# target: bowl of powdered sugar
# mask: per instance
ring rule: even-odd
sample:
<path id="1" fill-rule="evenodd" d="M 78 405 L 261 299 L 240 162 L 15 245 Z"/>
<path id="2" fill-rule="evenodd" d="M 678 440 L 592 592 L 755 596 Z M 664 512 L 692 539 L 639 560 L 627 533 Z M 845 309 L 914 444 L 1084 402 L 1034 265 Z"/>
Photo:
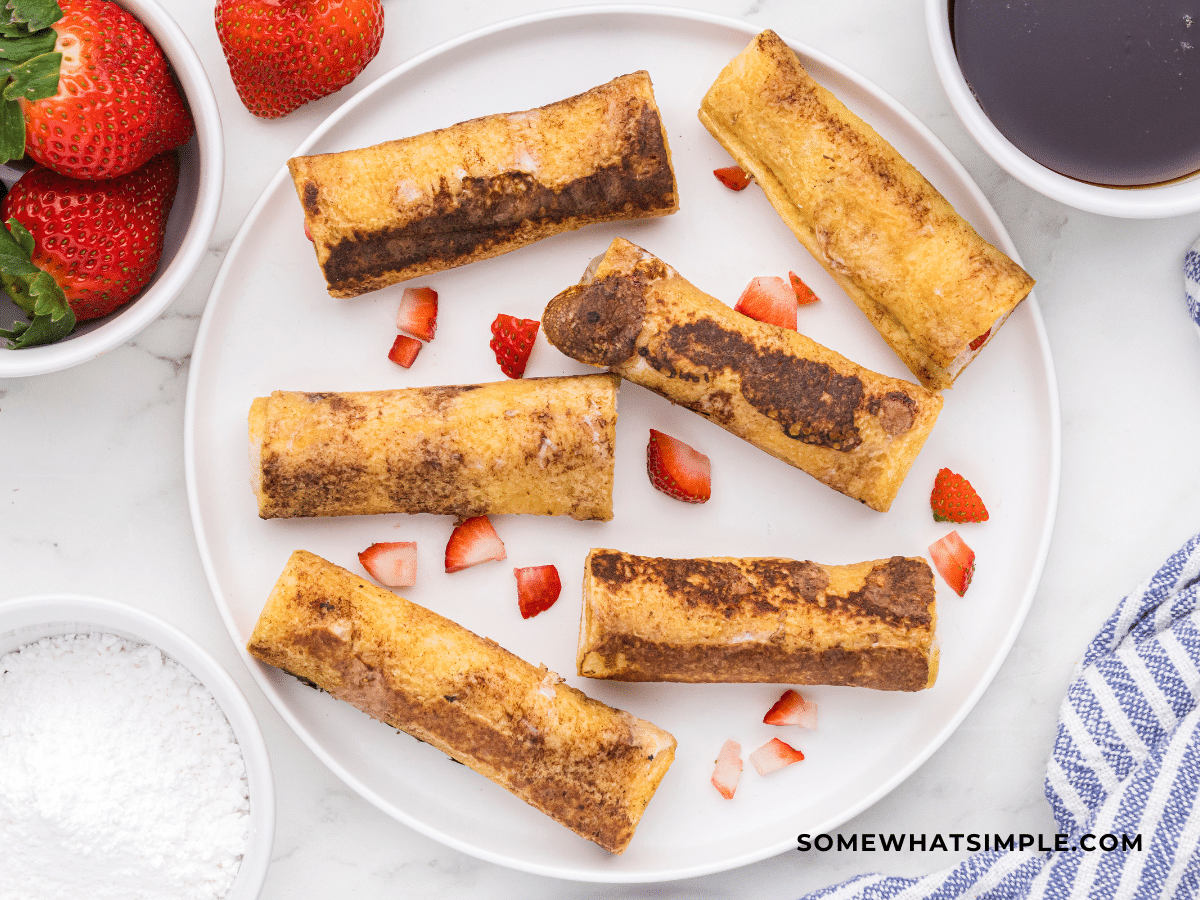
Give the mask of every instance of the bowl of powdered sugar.
<path id="1" fill-rule="evenodd" d="M 169 624 L 141 610 L 111 601 L 75 595 L 47 595 L 0 602 L 0 897 L 27 900 L 72 897 L 104 900 L 250 900 L 259 896 L 268 866 L 274 831 L 274 789 L 264 740 L 248 703 L 226 671 L 199 645 Z"/>

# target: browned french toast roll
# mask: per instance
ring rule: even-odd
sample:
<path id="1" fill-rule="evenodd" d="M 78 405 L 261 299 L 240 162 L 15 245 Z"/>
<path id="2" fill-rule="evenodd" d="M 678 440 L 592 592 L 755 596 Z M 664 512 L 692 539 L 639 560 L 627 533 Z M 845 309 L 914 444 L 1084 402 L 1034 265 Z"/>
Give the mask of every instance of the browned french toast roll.
<path id="1" fill-rule="evenodd" d="M 616 239 L 580 283 L 561 292 L 547 305 L 541 326 L 549 341 L 568 356 L 585 363 L 605 367 L 696 412 L 774 456 L 878 511 L 888 510 L 942 408 L 941 396 L 921 386 L 867 370 L 794 330 L 755 321 L 692 285 L 663 261 L 623 239 Z"/>
<path id="2" fill-rule="evenodd" d="M 288 163 L 329 294 L 347 298 L 399 282 L 505 253 L 551 235 L 596 223 L 659 216 L 677 211 L 678 197 L 667 139 L 647 72 L 638 70 L 578 95 L 528 111 L 486 116 L 429 132 L 360 149 L 293 158 Z"/>
<path id="3" fill-rule="evenodd" d="M 894 691 L 917 691 L 933 686 L 939 657 L 935 646 L 936 604 L 932 571 L 925 559 L 897 557 L 842 566 L 779 558 L 668 559 L 638 556 L 610 549 L 592 549 L 585 563 L 582 616 L 577 661 L 579 675 L 625 681 L 705 682 L 755 682 L 855 686 Z"/>
<path id="4" fill-rule="evenodd" d="M 452 621 L 300 549 L 291 556 L 265 604 L 246 649 L 258 659 L 314 685 L 382 721 L 428 743 L 485 776 L 560 823 L 611 852 L 620 854 L 630 842 L 641 816 L 674 758 L 675 738 L 650 723 L 585 696 L 544 667 L 536 667 Z"/>
<path id="5" fill-rule="evenodd" d="M 797 56 L 778 35 L 768 29 L 754 38 L 721 72 L 702 100 L 698 118 L 744 170 L 750 173 L 793 233 L 858 305 L 913 374 L 928 388 L 947 389 L 1034 286 L 1034 280 L 1010 258 L 982 238 L 934 187 L 879 134 L 807 73 Z"/>
<path id="6" fill-rule="evenodd" d="M 252 401 L 249 417 L 251 480 L 261 518 L 399 513 L 429 513 L 462 516 L 514 513 L 569 516 L 581 520 L 611 520 L 618 377 L 602 375 L 514 379 L 496 383 L 353 392 L 276 392 Z"/>

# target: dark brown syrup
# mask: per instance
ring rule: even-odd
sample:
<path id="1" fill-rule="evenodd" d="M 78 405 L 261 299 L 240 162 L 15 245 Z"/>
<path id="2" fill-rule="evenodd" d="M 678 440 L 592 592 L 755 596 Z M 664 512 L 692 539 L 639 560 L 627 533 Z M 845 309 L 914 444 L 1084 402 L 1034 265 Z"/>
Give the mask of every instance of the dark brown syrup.
<path id="1" fill-rule="evenodd" d="M 986 115 L 1013 144 L 1042 165 L 1078 180 L 1113 186 L 1137 186 L 1169 181 L 1200 171 L 1200 0 L 950 0 L 950 25 L 961 70 Z"/>

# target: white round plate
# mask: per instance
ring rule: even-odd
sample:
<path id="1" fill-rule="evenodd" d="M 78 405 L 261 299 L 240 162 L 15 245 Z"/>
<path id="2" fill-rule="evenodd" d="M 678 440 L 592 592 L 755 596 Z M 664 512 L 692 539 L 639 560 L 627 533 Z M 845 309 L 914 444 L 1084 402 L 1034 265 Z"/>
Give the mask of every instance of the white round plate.
<path id="1" fill-rule="evenodd" d="M 290 552 L 301 547 L 358 572 L 357 552 L 380 540 L 416 540 L 419 547 L 419 584 L 403 594 L 536 663 L 543 663 L 592 696 L 650 720 L 678 737 L 678 754 L 623 856 L 610 856 L 432 748 L 246 657 L 263 690 L 300 737 L 346 783 L 395 818 L 456 848 L 499 864 L 559 878 L 619 882 L 663 881 L 733 868 L 793 848 L 798 832 L 827 832 L 876 801 L 906 777 L 952 733 L 994 676 L 1026 615 L 1049 547 L 1059 475 L 1059 417 L 1051 358 L 1035 299 L 1025 301 L 947 396 L 944 413 L 889 513 L 876 513 L 633 384 L 620 388 L 614 520 L 598 524 L 520 515 L 494 518 L 509 558 L 447 576 L 441 562 L 452 519 L 427 515 L 260 521 L 250 486 L 245 417 L 252 399 L 275 390 L 341 390 L 502 381 L 489 345 L 491 320 L 500 312 L 539 319 L 549 298 L 578 280 L 588 263 L 618 234 L 648 248 L 700 288 L 732 303 L 752 276 L 799 272 L 822 300 L 800 310 L 800 330 L 871 369 L 910 377 L 873 328 L 787 230 L 758 189 L 729 192 L 711 174 L 730 161 L 696 119 L 699 100 L 719 71 L 756 33 L 751 24 L 675 10 L 609 7 L 558 11 L 492 26 L 440 46 L 393 69 L 332 115 L 298 151 L 312 153 L 357 148 L 487 114 L 539 107 L 642 67 L 650 72 L 672 147 L 682 210 L 663 219 L 581 229 L 500 257 L 421 279 L 439 292 L 438 333 L 407 371 L 387 361 L 402 285 L 343 302 L 327 296 L 290 179 L 282 168 L 249 215 L 216 280 L 193 355 L 186 418 L 187 479 L 196 533 L 215 598 L 235 641 L 243 646 Z M 819 731 L 781 730 L 760 723 L 783 689 L 775 685 L 661 685 L 594 682 L 573 674 L 582 560 L 596 545 L 658 556 L 781 556 L 843 564 L 894 555 L 920 555 L 951 528 L 933 522 L 927 501 L 935 473 L 943 465 L 969 476 L 991 508 L 989 523 L 957 528 L 978 554 L 976 579 L 964 599 L 939 584 L 941 671 L 935 688 L 914 695 L 822 686 L 804 690 L 820 704 Z M 793 41 L 810 72 L 891 140 L 985 236 L 1015 256 L 1011 241 L 980 191 L 946 149 L 894 100 L 837 63 Z M 645 474 L 645 447 L 651 425 L 690 443 L 713 459 L 713 497 L 705 506 L 678 503 L 652 489 Z M 724 800 L 709 784 L 714 758 L 727 737 L 751 751 L 778 733 L 805 752 L 806 761 L 763 778 L 748 766 L 734 801 Z M 566 586 L 557 606 L 531 620 L 519 616 L 512 567 L 556 563 Z M 543 376 L 589 371 L 539 339 L 526 375 Z"/>

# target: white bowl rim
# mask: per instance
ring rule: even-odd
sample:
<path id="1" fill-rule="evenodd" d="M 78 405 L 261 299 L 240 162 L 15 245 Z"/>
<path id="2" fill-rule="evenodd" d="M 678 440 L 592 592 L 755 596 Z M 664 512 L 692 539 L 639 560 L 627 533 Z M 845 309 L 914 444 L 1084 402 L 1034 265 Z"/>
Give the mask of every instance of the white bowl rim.
<path id="1" fill-rule="evenodd" d="M 0 345 L 0 378 L 39 375 L 66 369 L 97 357 L 129 340 L 162 314 L 170 306 L 196 270 L 206 251 L 218 217 L 224 181 L 224 145 L 217 101 L 198 53 L 180 27 L 156 0 L 116 0 L 135 14 L 168 54 L 174 70 L 193 112 L 200 165 L 196 206 L 179 249 L 167 267 L 160 272 L 150 294 L 138 299 L 97 329 L 54 344 L 11 351 Z"/>
<path id="2" fill-rule="evenodd" d="M 88 625 L 97 633 L 111 633 L 154 646 L 185 667 L 213 696 L 234 731 L 245 762 L 250 795 L 251 827 L 247 848 L 234 881 L 223 900 L 253 900 L 259 896 L 267 874 L 273 847 L 276 815 L 274 782 L 266 743 L 257 720 L 245 696 L 222 665 L 194 639 L 153 613 L 118 601 L 78 593 L 44 593 L 0 601 L 0 637 L 29 630 L 29 643 L 48 633 L 46 627 Z M 56 633 L 83 633 L 64 630 Z"/>
<path id="3" fill-rule="evenodd" d="M 925 0 L 926 28 L 932 57 L 940 81 L 952 108 L 971 136 L 990 157 L 1013 177 L 1045 196 L 1081 210 L 1119 218 L 1166 218 L 1200 211 L 1200 173 L 1165 184 L 1129 188 L 1109 187 L 1079 181 L 1060 174 L 1032 160 L 1007 139 L 983 112 L 966 82 L 955 56 L 950 32 L 948 9 L 951 0 Z"/>

